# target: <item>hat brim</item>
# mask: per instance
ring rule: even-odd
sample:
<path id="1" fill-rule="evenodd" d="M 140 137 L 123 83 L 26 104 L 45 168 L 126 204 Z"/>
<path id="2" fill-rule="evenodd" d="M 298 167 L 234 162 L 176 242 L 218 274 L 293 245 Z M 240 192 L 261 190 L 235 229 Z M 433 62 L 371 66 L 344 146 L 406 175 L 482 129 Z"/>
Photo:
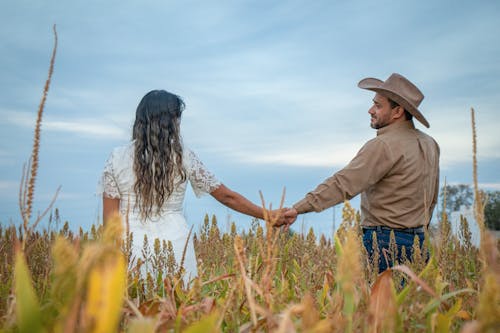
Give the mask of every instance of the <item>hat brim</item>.
<path id="1" fill-rule="evenodd" d="M 394 101 L 403 107 L 407 111 L 415 117 L 421 123 L 428 128 L 431 126 L 415 105 L 405 99 L 395 92 L 383 87 L 384 82 L 378 79 L 374 78 L 365 78 L 358 83 L 358 87 L 362 89 L 370 90 L 381 94 L 386 97 Z"/>

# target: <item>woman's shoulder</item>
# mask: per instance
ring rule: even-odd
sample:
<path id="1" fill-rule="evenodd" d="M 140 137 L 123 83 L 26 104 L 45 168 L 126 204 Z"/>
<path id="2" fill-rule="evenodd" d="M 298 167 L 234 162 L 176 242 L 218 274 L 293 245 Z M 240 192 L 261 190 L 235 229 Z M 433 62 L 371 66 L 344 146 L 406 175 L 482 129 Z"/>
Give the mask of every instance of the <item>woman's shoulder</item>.
<path id="1" fill-rule="evenodd" d="M 124 161 L 130 160 L 133 156 L 134 145 L 133 141 L 126 144 L 113 148 L 110 155 L 110 160 L 111 160 L 113 164 L 123 164 Z"/>
<path id="2" fill-rule="evenodd" d="M 184 167 L 189 167 L 192 163 L 193 159 L 197 158 L 196 157 L 196 156 L 189 146 L 183 144 L 182 149 L 182 155 Z"/>
<path id="3" fill-rule="evenodd" d="M 125 154 L 131 154 L 129 153 L 133 152 L 134 146 L 134 142 L 132 141 L 125 144 L 118 146 L 117 146 L 112 149 L 112 155 L 119 156 Z"/>
<path id="4" fill-rule="evenodd" d="M 184 166 L 188 166 L 191 168 L 196 167 L 203 166 L 203 163 L 199 157 L 189 146 L 183 145 L 183 162 Z"/>

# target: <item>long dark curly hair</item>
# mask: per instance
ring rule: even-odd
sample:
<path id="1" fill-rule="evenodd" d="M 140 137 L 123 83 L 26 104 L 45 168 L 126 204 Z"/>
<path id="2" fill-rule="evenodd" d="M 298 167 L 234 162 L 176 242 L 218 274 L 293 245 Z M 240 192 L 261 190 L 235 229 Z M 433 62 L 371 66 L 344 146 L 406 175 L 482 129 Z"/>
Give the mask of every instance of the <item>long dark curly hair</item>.
<path id="1" fill-rule="evenodd" d="M 140 215 L 143 220 L 159 215 L 161 208 L 173 191 L 178 182 L 186 181 L 186 173 L 183 167 L 183 150 L 180 132 L 180 121 L 185 105 L 181 98 L 176 95 L 163 90 L 152 90 L 144 96 L 137 107 L 132 137 L 135 142 L 135 147 L 133 168 L 136 179 L 134 186 L 134 191 L 136 195 L 136 201 Z"/>

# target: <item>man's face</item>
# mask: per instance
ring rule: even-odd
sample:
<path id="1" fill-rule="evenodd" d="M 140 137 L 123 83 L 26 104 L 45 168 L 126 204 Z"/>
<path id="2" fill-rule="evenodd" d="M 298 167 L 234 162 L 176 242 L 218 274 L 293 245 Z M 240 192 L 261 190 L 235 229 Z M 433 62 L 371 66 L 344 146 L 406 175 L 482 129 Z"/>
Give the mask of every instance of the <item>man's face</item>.
<path id="1" fill-rule="evenodd" d="M 391 109 L 390 103 L 387 97 L 384 96 L 377 93 L 373 99 L 373 104 L 368 112 L 371 116 L 370 126 L 375 129 L 379 129 L 384 127 L 390 124 L 394 121 L 393 114 L 393 109 Z"/>

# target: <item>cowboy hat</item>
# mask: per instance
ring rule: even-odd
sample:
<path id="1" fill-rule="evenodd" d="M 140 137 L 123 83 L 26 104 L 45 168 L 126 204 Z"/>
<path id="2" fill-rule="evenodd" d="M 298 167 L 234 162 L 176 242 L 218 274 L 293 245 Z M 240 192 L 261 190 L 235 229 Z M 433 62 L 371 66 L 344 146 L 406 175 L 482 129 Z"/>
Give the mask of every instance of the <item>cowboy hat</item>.
<path id="1" fill-rule="evenodd" d="M 386 81 L 384 81 L 374 78 L 365 78 L 358 83 L 359 88 L 365 89 L 377 92 L 399 104 L 401 106 L 419 121 L 428 128 L 430 127 L 429 123 L 418 109 L 418 107 L 424 98 L 424 96 L 420 90 L 412 83 L 407 79 L 401 75 L 393 72 Z"/>

